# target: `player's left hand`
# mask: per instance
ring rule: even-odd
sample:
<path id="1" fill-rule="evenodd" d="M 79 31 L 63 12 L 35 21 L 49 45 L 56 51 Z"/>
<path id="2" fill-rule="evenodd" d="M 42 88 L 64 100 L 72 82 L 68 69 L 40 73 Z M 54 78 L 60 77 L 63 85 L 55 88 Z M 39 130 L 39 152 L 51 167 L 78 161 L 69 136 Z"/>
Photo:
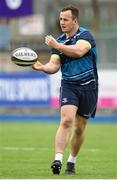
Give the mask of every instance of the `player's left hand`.
<path id="1" fill-rule="evenodd" d="M 45 42 L 47 45 L 52 47 L 53 48 L 57 49 L 59 43 L 57 42 L 55 38 L 50 35 L 47 35 L 45 38 Z"/>

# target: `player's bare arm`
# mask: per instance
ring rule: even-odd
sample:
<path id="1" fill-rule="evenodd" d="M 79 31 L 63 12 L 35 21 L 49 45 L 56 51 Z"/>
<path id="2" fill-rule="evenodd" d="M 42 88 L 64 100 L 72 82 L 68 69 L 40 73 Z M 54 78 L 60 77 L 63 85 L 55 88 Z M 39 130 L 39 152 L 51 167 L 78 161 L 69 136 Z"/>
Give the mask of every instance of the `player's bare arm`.
<path id="1" fill-rule="evenodd" d="M 76 57 L 79 58 L 85 55 L 91 48 L 91 46 L 89 42 L 85 40 L 78 40 L 76 44 L 74 45 L 65 45 L 61 43 L 59 43 L 51 36 L 46 36 L 45 41 L 45 42 L 47 45 L 52 47 L 62 52 L 68 56 L 72 57 Z"/>
<path id="2" fill-rule="evenodd" d="M 61 65 L 60 62 L 59 56 L 55 55 L 56 56 L 52 55 L 49 62 L 45 64 L 41 64 L 43 63 L 39 62 L 39 59 L 35 64 L 34 63 L 32 67 L 34 70 L 41 71 L 42 71 L 49 74 L 53 74 L 57 72 L 60 68 Z"/>

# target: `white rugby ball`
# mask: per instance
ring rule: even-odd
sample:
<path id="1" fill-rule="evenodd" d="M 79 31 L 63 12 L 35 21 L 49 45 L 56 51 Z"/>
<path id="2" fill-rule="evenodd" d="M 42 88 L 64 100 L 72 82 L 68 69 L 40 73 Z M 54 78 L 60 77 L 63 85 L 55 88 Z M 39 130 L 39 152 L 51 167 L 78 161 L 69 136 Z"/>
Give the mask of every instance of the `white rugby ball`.
<path id="1" fill-rule="evenodd" d="M 12 63 L 13 61 L 16 65 L 23 66 L 30 66 L 32 65 L 37 61 L 38 57 L 37 53 L 33 50 L 30 48 L 25 47 L 22 47 L 18 48 L 12 51 L 11 57 Z"/>

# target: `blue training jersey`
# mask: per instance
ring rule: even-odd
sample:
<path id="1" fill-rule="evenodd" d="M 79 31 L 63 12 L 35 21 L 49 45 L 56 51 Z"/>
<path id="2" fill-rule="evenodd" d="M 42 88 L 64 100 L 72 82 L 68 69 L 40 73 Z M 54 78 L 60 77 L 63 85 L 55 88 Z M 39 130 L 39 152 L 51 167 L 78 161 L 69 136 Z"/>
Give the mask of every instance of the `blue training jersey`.
<path id="1" fill-rule="evenodd" d="M 59 55 L 61 61 L 61 65 L 62 79 L 69 81 L 77 81 L 80 85 L 84 85 L 89 84 L 92 82 L 96 83 L 97 84 L 98 79 L 96 63 L 97 59 L 97 56 L 96 43 L 92 35 L 87 29 L 80 27 L 79 27 L 78 31 L 72 37 L 68 38 L 66 38 L 66 34 L 64 33 L 60 36 L 58 37 L 57 41 L 66 45 L 74 45 L 79 40 L 85 40 L 89 42 L 91 46 L 91 48 L 87 54 L 86 54 L 82 57 L 78 58 L 70 57 L 59 51 L 55 49 L 52 49 L 52 54 L 56 54 Z"/>

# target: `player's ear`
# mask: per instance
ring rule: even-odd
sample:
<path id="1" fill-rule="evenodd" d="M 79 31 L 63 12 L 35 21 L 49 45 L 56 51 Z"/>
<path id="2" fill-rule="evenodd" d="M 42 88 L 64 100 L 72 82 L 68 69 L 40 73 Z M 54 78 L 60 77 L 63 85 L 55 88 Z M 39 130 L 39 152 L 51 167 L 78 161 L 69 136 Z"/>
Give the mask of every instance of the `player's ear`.
<path id="1" fill-rule="evenodd" d="M 78 21 L 75 17 L 74 22 L 76 25 L 78 22 Z"/>

